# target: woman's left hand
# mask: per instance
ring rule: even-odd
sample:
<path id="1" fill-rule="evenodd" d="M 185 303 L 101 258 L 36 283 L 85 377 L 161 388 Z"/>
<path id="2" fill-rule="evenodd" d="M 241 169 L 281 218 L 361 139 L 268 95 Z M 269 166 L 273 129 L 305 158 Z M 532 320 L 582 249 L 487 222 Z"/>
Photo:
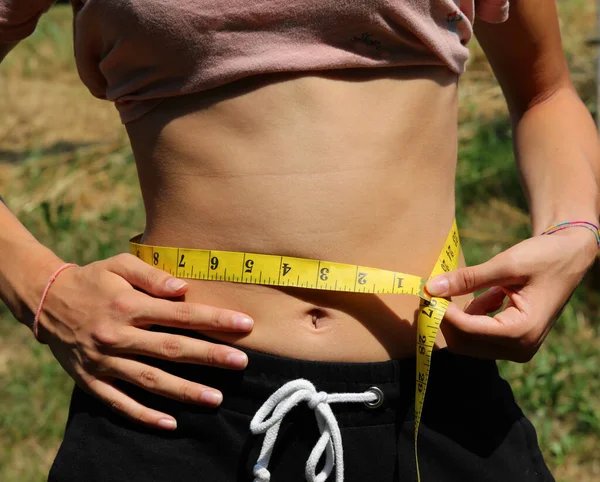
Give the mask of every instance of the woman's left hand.
<path id="1" fill-rule="evenodd" d="M 447 297 L 467 294 L 486 288 L 491 288 L 474 298 L 462 311 L 455 303 L 450 303 L 441 326 L 442 332 L 451 351 L 471 356 L 527 362 L 534 356 L 586 272 L 591 267 L 598 252 L 598 247 L 593 234 L 586 229 L 572 227 L 550 235 L 536 236 L 525 240 L 481 264 L 458 269 L 433 278 L 425 286 L 430 295 Z M 501 308 L 505 298 L 508 297 L 503 309 L 492 317 L 486 315 Z"/>

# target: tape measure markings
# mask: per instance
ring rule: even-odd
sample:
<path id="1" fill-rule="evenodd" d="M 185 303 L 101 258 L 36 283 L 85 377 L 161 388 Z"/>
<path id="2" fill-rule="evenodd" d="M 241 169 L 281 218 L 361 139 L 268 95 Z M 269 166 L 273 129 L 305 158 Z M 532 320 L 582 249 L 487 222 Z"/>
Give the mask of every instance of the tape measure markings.
<path id="1" fill-rule="evenodd" d="M 140 249 L 143 245 L 134 242 L 136 255 L 148 262 L 150 257 L 154 266 L 161 260 L 160 267 L 174 276 L 208 280 L 213 280 L 301 287 L 306 288 L 367 293 L 423 294 L 423 287 L 426 279 L 412 275 L 367 267 L 299 258 L 231 252 L 195 250 L 181 249 L 154 246 L 150 251 Z M 273 276 L 275 269 L 277 273 L 276 279 L 270 276 L 263 282 L 265 271 Z M 194 267 L 206 264 L 206 269 L 200 269 L 198 273 L 194 273 Z M 258 282 L 252 273 L 261 266 Z M 288 275 L 296 271 L 295 282 Z M 341 280 L 344 284 L 340 287 Z"/>

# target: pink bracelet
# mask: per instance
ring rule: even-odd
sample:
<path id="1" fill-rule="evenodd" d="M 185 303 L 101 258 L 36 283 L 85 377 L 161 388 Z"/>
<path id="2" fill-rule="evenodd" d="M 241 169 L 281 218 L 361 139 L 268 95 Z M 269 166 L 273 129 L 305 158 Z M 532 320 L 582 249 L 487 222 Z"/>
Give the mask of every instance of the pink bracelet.
<path id="1" fill-rule="evenodd" d="M 53 283 L 58 275 L 64 270 L 70 267 L 78 267 L 78 265 L 73 263 L 66 263 L 61 266 L 53 273 L 48 282 L 44 290 L 38 307 L 35 316 L 32 328 L 33 333 L 36 339 L 41 343 L 38 337 L 38 324 L 39 320 L 42 310 L 43 304 L 50 288 Z"/>

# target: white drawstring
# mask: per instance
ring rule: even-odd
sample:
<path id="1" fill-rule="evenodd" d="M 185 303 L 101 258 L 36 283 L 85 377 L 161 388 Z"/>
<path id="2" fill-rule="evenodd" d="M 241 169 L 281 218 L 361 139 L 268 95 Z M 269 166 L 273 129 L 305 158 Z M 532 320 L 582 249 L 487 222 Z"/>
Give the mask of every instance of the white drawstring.
<path id="1" fill-rule="evenodd" d="M 307 401 L 309 407 L 314 410 L 321 436 L 315 445 L 306 463 L 305 475 L 307 482 L 324 482 L 329 476 L 334 466 L 336 466 L 336 482 L 343 482 L 344 478 L 343 451 L 341 433 L 336 419 L 328 403 L 341 402 L 373 402 L 379 399 L 379 395 L 371 390 L 360 393 L 334 393 L 318 392 L 313 384 L 305 379 L 298 379 L 286 383 L 269 397 L 259 409 L 251 421 L 250 428 L 254 435 L 266 432 L 261 451 L 253 472 L 255 477 L 254 482 L 269 482 L 271 475 L 267 469 L 282 420 L 291 409 L 302 401 Z M 323 470 L 319 474 L 315 473 L 316 467 L 325 450 L 326 460 Z M 273 415 L 269 419 L 265 418 L 273 411 Z"/>

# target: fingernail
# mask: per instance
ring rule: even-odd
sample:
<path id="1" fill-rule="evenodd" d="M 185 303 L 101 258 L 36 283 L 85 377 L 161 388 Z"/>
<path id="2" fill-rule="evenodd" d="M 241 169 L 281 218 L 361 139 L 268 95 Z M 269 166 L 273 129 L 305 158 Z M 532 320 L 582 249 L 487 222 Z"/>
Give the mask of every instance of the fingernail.
<path id="1" fill-rule="evenodd" d="M 166 283 L 167 288 L 168 288 L 173 291 L 177 291 L 182 288 L 188 284 L 184 281 L 176 278 L 170 278 Z"/>
<path id="2" fill-rule="evenodd" d="M 494 286 L 490 288 L 489 288 L 488 292 L 491 294 L 495 294 L 500 292 L 502 291 L 502 287 L 498 286 Z"/>
<path id="3" fill-rule="evenodd" d="M 246 354 L 238 352 L 234 352 L 227 355 L 226 360 L 227 364 L 231 366 L 242 368 L 246 367 L 248 360 Z"/>
<path id="4" fill-rule="evenodd" d="M 158 422 L 158 426 L 164 429 L 173 430 L 177 429 L 177 423 L 175 420 L 171 419 L 160 419 Z"/>
<path id="5" fill-rule="evenodd" d="M 425 287 L 430 294 L 436 296 L 440 296 L 445 294 L 449 289 L 449 282 L 447 278 L 443 277 L 437 277 L 430 280 L 426 283 Z"/>
<path id="6" fill-rule="evenodd" d="M 248 330 L 252 329 L 254 322 L 251 318 L 245 315 L 236 315 L 233 319 L 233 326 L 235 329 L 244 330 Z"/>
<path id="7" fill-rule="evenodd" d="M 204 391 L 199 399 L 203 402 L 212 405 L 219 405 L 222 401 L 222 396 L 220 393 L 212 391 Z"/>

